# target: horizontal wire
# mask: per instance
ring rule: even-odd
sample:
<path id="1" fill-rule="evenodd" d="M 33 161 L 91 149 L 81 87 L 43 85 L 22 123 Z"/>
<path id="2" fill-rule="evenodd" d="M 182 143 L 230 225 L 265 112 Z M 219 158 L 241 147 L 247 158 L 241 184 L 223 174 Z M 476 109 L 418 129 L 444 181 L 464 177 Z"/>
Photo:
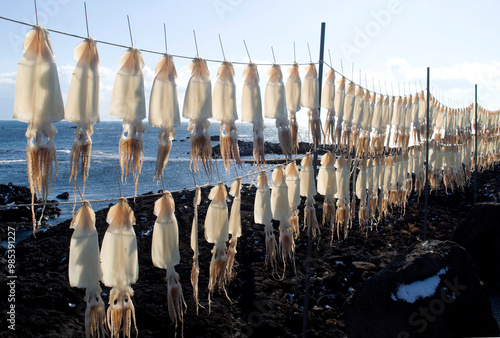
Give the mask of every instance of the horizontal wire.
<path id="1" fill-rule="evenodd" d="M 83 39 L 87 37 L 79 35 L 53 29 L 47 28 L 46 27 L 47 31 L 76 38 Z M 94 39 L 98 43 L 127 49 L 131 47 L 129 46 L 115 43 L 102 40 Z M 32 27 L 36 25 L 5 17 L 1 16 L 0 15 L 0 19 L 7 21 Z M 142 52 L 160 55 L 166 54 L 166 52 L 161 52 L 153 50 L 141 48 L 136 48 Z M 281 66 L 291 66 L 295 63 L 269 63 L 254 63 L 255 65 L 270 66 L 274 64 L 277 64 Z M 188 56 L 168 53 L 173 57 L 178 58 L 189 59 L 193 59 L 193 56 Z M 208 62 L 221 63 L 226 60 L 208 59 L 203 59 Z M 248 62 L 234 61 L 230 63 L 244 65 L 248 64 Z M 310 61 L 306 63 L 299 63 L 299 65 L 307 65 L 311 63 Z M 314 63 L 318 65 L 318 62 Z"/>
<path id="2" fill-rule="evenodd" d="M 342 76 L 347 80 L 354 83 L 357 87 L 361 87 L 362 89 L 367 90 L 378 95 L 387 96 L 394 96 L 387 93 L 385 94 L 377 92 L 374 88 L 371 90 L 362 86 L 358 84 L 354 81 L 338 71 L 329 64 L 322 59 L 322 64 L 326 65 L 335 71 L 338 75 Z M 79 35 L 66 32 L 54 29 L 46 28 L 48 31 L 59 34 L 81 39 L 86 39 L 86 37 Z M 115 43 L 102 40 L 95 39 L 96 42 L 107 45 L 128 49 L 130 46 Z M 0 15 L 0 19 L 7 21 L 32 27 L 36 25 L 9 18 Z M 273 63 L 254 63 L 255 65 L 268 66 L 272 66 L 273 64 L 277 64 L 281 66 L 292 66 L 296 63 Z M 163 55 L 167 52 L 161 52 L 142 48 L 138 48 L 139 51 L 152 54 Z M 170 54 L 172 57 L 184 59 L 192 59 L 195 57 L 182 55 L 174 54 Z M 203 59 L 209 62 L 217 63 L 221 63 L 225 60 L 209 59 Z M 307 62 L 305 63 L 297 63 L 301 66 L 308 65 L 312 63 L 316 65 L 320 62 Z M 245 65 L 249 62 L 232 61 L 233 64 Z M 420 91 L 415 92 L 417 93 L 406 95 L 418 95 Z M 487 110 L 479 105 L 478 106 L 485 110 Z M 424 89 L 420 90 L 424 92 Z M 446 105 L 443 106 L 447 107 Z"/>

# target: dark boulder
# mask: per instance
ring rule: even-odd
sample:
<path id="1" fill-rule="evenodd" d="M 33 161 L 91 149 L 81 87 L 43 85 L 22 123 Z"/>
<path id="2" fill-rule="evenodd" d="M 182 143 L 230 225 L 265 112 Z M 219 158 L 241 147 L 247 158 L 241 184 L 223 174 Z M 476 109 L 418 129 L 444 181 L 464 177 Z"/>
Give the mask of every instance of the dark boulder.
<path id="1" fill-rule="evenodd" d="M 69 194 L 68 192 L 64 192 L 60 194 L 55 197 L 59 199 L 68 200 L 69 198 Z"/>
<path id="2" fill-rule="evenodd" d="M 362 284 L 345 305 L 345 323 L 348 337 L 412 337 L 416 336 L 429 337 L 490 336 L 499 336 L 499 328 L 492 314 L 490 302 L 487 294 L 480 284 L 471 259 L 463 248 L 450 241 L 430 241 L 412 245 L 405 255 L 398 256 L 384 269 Z"/>
<path id="3" fill-rule="evenodd" d="M 31 193 L 29 187 L 17 186 L 10 183 L 8 185 L 0 184 L 0 205 L 1 205 L 6 207 L 0 210 L 0 224 L 5 225 L 14 226 L 19 229 L 22 228 L 32 228 L 32 214 L 30 206 L 31 202 Z M 47 219 L 57 217 L 61 214 L 62 210 L 57 207 L 58 202 L 54 200 L 48 200 L 49 204 L 45 206 L 42 221 L 43 225 Z M 38 205 L 35 209 L 35 214 L 37 219 L 40 219 L 41 213 L 43 208 Z M 41 200 L 35 195 L 34 203 L 41 203 Z"/>
<path id="4" fill-rule="evenodd" d="M 479 276 L 488 286 L 500 287 L 500 204 L 489 202 L 484 203 L 479 203 L 474 206 L 467 217 L 465 221 L 458 226 L 453 236 L 453 241 L 465 248 L 474 261 Z"/>

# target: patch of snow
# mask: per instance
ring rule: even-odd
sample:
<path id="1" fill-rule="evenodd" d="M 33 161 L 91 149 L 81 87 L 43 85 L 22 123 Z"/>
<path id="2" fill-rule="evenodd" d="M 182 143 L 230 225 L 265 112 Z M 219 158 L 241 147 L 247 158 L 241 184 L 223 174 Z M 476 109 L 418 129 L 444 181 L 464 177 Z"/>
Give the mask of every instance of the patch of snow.
<path id="1" fill-rule="evenodd" d="M 423 280 L 418 281 L 408 284 L 403 284 L 399 285 L 396 295 L 393 293 L 391 293 L 391 297 L 395 302 L 397 299 L 405 301 L 409 303 L 413 303 L 420 298 L 424 298 L 432 296 L 435 292 L 437 287 L 441 281 L 440 275 L 445 274 L 448 270 L 448 266 L 438 271 L 436 275 L 427 278 Z"/>

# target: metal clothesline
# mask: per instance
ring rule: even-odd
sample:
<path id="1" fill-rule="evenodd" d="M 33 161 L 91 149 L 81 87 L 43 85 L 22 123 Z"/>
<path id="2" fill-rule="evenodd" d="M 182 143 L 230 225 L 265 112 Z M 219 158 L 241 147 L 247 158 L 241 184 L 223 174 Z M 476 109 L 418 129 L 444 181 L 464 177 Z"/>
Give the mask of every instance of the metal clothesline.
<path id="1" fill-rule="evenodd" d="M 369 91 L 378 95 L 389 95 L 388 93 L 384 94 L 380 92 L 366 88 L 360 84 L 356 84 L 356 82 L 333 68 L 333 66 L 323 60 L 321 62 L 335 71 L 339 75 L 345 77 L 349 81 L 353 82 L 357 86 Z M 50 28 L 45 28 L 50 32 L 75 38 L 82 39 L 86 39 L 87 37 Z M 102 40 L 95 39 L 96 42 L 106 45 L 127 49 L 131 47 L 126 45 L 116 43 Z M 31 27 L 36 25 L 21 21 L 1 16 L 0 19 L 11 22 Z M 251 63 L 261 66 L 272 66 L 273 64 L 277 64 L 281 66 L 291 66 L 296 63 L 271 63 L 273 62 L 266 63 L 262 62 L 256 63 Z M 158 51 L 142 48 L 137 48 L 139 51 L 152 54 L 160 55 L 164 55 L 166 51 Z M 194 56 L 189 56 L 169 53 L 172 57 L 191 60 Z M 225 60 L 213 59 L 203 59 L 208 62 L 220 63 Z M 234 61 L 230 61 L 234 64 L 243 65 L 247 65 L 249 62 Z M 303 66 L 313 63 L 319 65 L 320 61 L 316 62 L 312 62 L 298 63 L 298 65 Z M 415 95 L 419 93 L 418 92 L 408 94 Z"/>

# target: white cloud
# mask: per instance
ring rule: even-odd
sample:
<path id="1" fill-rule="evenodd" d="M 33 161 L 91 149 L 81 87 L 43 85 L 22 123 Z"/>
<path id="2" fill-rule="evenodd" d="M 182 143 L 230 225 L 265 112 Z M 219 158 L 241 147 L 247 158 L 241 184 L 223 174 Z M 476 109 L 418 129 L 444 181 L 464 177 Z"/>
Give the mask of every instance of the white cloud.
<path id="1" fill-rule="evenodd" d="M 15 85 L 16 75 L 18 73 L 14 72 L 8 72 L 10 73 L 6 73 L 0 74 L 0 84 Z"/>
<path id="2" fill-rule="evenodd" d="M 474 85 L 478 83 L 478 101 L 491 109 L 498 109 L 500 106 L 500 98 L 497 94 L 500 90 L 500 62 L 496 61 L 492 61 L 489 63 L 470 63 L 466 62 L 454 64 L 446 67 L 431 67 L 430 70 L 431 91 L 433 95 L 437 96 L 446 103 L 453 106 L 460 106 L 470 103 L 474 95 Z M 421 81 L 423 86 L 426 87 L 426 69 L 411 66 L 405 59 L 399 58 L 390 58 L 387 64 L 387 68 L 391 81 L 411 84 L 417 81 Z"/>

